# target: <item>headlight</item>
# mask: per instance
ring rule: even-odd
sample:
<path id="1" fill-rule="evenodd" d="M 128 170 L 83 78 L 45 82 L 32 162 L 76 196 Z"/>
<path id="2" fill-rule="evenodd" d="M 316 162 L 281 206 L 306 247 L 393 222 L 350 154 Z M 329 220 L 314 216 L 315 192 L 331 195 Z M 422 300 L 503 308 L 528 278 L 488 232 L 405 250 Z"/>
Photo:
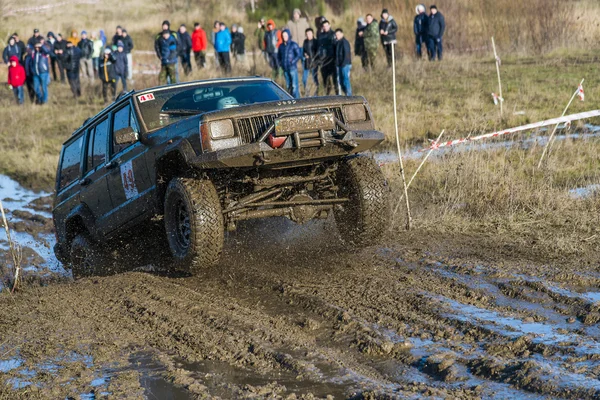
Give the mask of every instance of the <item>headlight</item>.
<path id="1" fill-rule="evenodd" d="M 215 121 L 210 123 L 210 127 L 211 137 L 214 139 L 222 139 L 232 137 L 234 136 L 234 130 L 232 120 L 227 119 L 225 120 Z"/>
<path id="2" fill-rule="evenodd" d="M 356 104 L 350 105 L 344 107 L 346 117 L 348 122 L 352 122 L 365 121 L 367 118 L 366 109 L 363 104 Z"/>

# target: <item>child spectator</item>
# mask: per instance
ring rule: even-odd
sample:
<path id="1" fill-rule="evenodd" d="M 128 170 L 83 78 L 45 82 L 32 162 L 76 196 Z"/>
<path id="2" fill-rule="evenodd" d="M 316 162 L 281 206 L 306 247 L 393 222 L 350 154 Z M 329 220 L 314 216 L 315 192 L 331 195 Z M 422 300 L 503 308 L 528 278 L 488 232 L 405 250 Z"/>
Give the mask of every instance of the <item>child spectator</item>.
<path id="1" fill-rule="evenodd" d="M 26 75 L 24 67 L 20 64 L 18 56 L 12 55 L 9 60 L 10 65 L 8 69 L 8 86 L 12 89 L 18 104 L 21 105 L 24 103 L 24 90 L 23 86 L 26 79 Z"/>
<path id="2" fill-rule="evenodd" d="M 116 87 L 115 60 L 109 47 L 104 50 L 104 56 L 100 63 L 99 68 L 99 76 L 102 83 L 102 93 L 105 104 L 108 100 L 107 91 L 110 89 L 112 93 L 111 99 L 114 101 L 116 92 Z"/>

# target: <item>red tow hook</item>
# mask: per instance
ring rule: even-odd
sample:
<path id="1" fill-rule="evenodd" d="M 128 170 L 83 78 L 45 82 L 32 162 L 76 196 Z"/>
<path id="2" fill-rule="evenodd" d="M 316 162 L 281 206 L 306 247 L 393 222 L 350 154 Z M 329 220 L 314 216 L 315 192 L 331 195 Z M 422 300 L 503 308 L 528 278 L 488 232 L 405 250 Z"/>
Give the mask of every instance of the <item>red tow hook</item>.
<path id="1" fill-rule="evenodd" d="M 267 141 L 270 146 L 275 149 L 276 148 L 280 148 L 284 144 L 287 137 L 288 136 L 284 136 L 278 137 L 273 134 L 272 134 L 268 136 Z"/>

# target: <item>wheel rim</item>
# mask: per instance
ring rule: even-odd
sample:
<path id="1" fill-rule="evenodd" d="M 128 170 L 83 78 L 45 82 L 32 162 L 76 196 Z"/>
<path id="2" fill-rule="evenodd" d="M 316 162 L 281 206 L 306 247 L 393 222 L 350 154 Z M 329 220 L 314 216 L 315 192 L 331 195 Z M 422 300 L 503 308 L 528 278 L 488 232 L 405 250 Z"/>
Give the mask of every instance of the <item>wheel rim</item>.
<path id="1" fill-rule="evenodd" d="M 189 213 L 185 204 L 182 199 L 177 199 L 175 207 L 175 220 L 176 224 L 175 231 L 175 238 L 178 245 L 181 249 L 186 249 L 189 247 L 191 240 L 191 226 Z"/>

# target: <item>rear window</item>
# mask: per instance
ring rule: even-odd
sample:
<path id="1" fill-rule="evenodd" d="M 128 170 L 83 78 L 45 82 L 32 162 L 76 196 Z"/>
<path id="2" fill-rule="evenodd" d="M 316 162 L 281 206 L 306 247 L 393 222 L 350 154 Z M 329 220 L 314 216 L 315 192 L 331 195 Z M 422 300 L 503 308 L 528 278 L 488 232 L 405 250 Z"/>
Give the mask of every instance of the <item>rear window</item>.
<path id="1" fill-rule="evenodd" d="M 83 141 L 83 136 L 80 137 L 65 147 L 61 163 L 59 189 L 63 189 L 64 188 L 76 180 L 80 174 L 81 153 Z"/>
<path id="2" fill-rule="evenodd" d="M 132 144 L 124 144 L 120 145 L 114 142 L 115 138 L 114 134 L 121 129 L 129 127 L 133 127 L 136 131 L 138 130 L 133 115 L 131 112 L 131 106 L 127 104 L 127 106 L 115 112 L 113 116 L 113 149 L 112 154 L 118 153 Z"/>

